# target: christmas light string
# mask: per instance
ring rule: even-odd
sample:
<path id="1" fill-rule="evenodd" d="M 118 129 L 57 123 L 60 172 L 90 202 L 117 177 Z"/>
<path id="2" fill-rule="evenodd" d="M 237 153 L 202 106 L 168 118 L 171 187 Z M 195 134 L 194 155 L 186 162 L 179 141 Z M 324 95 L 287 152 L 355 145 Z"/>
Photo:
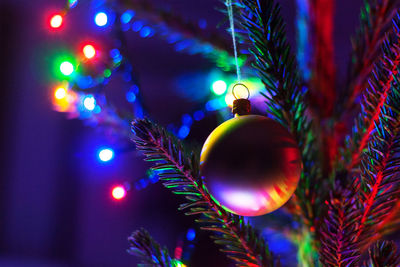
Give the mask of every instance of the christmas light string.
<path id="1" fill-rule="evenodd" d="M 228 71 L 236 67 L 237 83 L 241 80 L 240 68 L 235 33 L 232 2 L 227 1 L 230 26 L 234 49 L 234 56 L 222 48 L 225 43 L 212 49 L 213 43 L 207 44 L 208 31 L 203 32 L 203 39 L 189 39 L 174 28 L 169 28 L 160 21 L 152 22 L 151 17 L 147 18 L 147 11 L 132 9 L 122 5 L 107 7 L 97 5 L 93 19 L 93 23 L 99 28 L 112 28 L 109 32 L 111 38 L 115 39 L 114 46 L 105 49 L 89 39 L 79 45 L 79 54 L 69 52 L 56 55 L 63 60 L 55 61 L 58 82 L 54 86 L 53 105 L 56 111 L 67 113 L 68 118 L 78 118 L 85 121 L 85 123 L 102 129 L 109 143 L 98 149 L 96 154 L 99 164 L 111 164 L 114 157 L 125 151 L 131 151 L 135 148 L 123 140 L 129 140 L 129 124 L 132 119 L 143 117 L 144 112 L 141 101 L 138 84 L 130 61 L 125 55 L 127 46 L 122 33 L 129 30 L 136 32 L 143 38 L 148 38 L 157 33 L 164 37 L 168 43 L 174 45 L 176 51 L 192 54 L 202 54 L 216 62 L 216 66 L 224 71 Z M 180 123 L 168 125 L 168 129 L 183 140 L 189 135 L 193 122 L 201 120 L 211 113 L 217 112 L 224 120 L 230 117 L 227 106 L 232 106 L 234 92 L 228 89 L 235 86 L 235 77 L 222 72 L 211 71 L 205 79 L 212 81 L 210 87 L 212 94 L 198 107 L 183 115 Z M 117 75 L 122 75 L 127 90 L 125 98 L 132 106 L 134 116 L 122 116 L 128 112 L 119 110 L 118 106 L 112 104 L 108 99 L 105 93 L 106 86 L 113 77 Z M 66 5 L 58 13 L 54 13 L 48 22 L 51 31 L 62 31 L 64 26 L 68 21 L 67 16 L 78 4 L 78 0 L 68 0 Z M 157 175 L 152 174 L 131 184 L 137 189 L 141 189 L 157 180 Z M 261 89 L 262 85 L 257 78 L 246 79 L 246 84 L 251 84 L 252 91 Z M 199 22 L 199 31 L 206 29 L 206 24 Z M 221 41 L 214 40 L 214 45 Z M 242 65 L 242 56 L 240 60 Z"/>

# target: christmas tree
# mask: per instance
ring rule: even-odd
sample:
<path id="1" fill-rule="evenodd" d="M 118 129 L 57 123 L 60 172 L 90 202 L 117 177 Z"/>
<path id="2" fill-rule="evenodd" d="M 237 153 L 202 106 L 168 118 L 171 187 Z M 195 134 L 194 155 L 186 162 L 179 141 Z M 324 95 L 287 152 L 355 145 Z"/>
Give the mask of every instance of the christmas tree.
<path id="1" fill-rule="evenodd" d="M 297 247 L 297 264 L 301 266 L 400 266 L 400 251 L 394 241 L 386 240 L 387 236 L 398 230 L 400 210 L 400 108 L 400 96 L 398 71 L 400 60 L 399 2 L 388 0 L 366 0 L 361 11 L 359 28 L 352 41 L 352 54 L 347 77 L 344 82 L 338 81 L 334 63 L 333 18 L 334 0 L 297 0 L 297 50 L 290 48 L 279 2 L 272 0 L 237 0 L 224 3 L 227 8 L 219 6 L 230 22 L 229 28 L 233 38 L 233 49 L 228 39 L 216 33 L 205 31 L 199 26 L 188 23 L 173 12 L 157 8 L 146 1 L 116 1 L 109 4 L 115 12 L 113 19 L 104 12 L 96 13 L 95 21 L 98 26 L 105 26 L 113 20 L 116 25 L 113 31 L 120 47 L 110 51 L 109 62 L 101 68 L 91 65 L 89 61 L 96 55 L 96 48 L 90 44 L 83 46 L 84 60 L 78 64 L 65 60 L 60 60 L 60 70 L 64 76 L 70 77 L 67 85 L 57 87 L 55 94 L 55 107 L 74 116 L 78 116 L 112 133 L 113 137 L 127 143 L 131 135 L 136 150 L 142 152 L 153 165 L 151 170 L 169 191 L 182 196 L 183 203 L 178 209 L 192 216 L 201 229 L 207 231 L 223 253 L 238 266 L 281 266 L 281 261 L 288 266 L 295 266 L 296 262 L 286 261 L 269 248 L 267 240 L 251 223 L 251 219 L 223 204 L 208 186 L 212 183 L 203 174 L 199 150 L 183 143 L 192 123 L 191 117 L 201 118 L 218 109 L 218 102 L 207 102 L 208 108 L 197 110 L 178 127 L 171 126 L 168 130 L 145 116 L 146 108 L 141 104 L 138 83 L 132 74 L 132 65 L 124 56 L 126 48 L 121 32 L 127 24 L 144 35 L 158 34 L 184 51 L 204 55 L 226 72 L 237 71 L 237 78 L 241 83 L 240 68 L 246 76 L 257 76 L 262 88 L 257 98 L 265 101 L 263 115 L 286 129 L 295 141 L 301 160 L 302 170 L 295 193 L 278 211 L 291 219 L 292 225 L 279 224 L 282 217 L 277 215 L 277 222 L 271 224 L 272 231 L 282 234 Z M 152 266 L 181 266 L 189 263 L 171 256 L 168 251 L 155 241 L 145 229 L 136 230 L 128 239 L 130 244 L 128 252 L 140 256 L 144 264 Z M 126 99 L 134 105 L 134 115 L 111 105 L 102 87 L 118 70 L 129 84 Z M 61 27 L 63 16 L 59 14 L 51 18 L 51 28 Z M 130 22 L 135 11 L 150 27 Z M 106 161 L 113 157 L 113 151 L 104 149 L 99 156 Z M 124 188 L 116 188 L 116 197 L 125 195 Z M 68 1 L 66 12 L 76 5 L 76 1 Z M 224 119 L 229 118 L 225 108 Z M 88 87 L 93 93 L 84 92 Z M 247 154 L 257 153 L 250 149 Z M 129 131 L 131 121 L 132 136 Z"/>

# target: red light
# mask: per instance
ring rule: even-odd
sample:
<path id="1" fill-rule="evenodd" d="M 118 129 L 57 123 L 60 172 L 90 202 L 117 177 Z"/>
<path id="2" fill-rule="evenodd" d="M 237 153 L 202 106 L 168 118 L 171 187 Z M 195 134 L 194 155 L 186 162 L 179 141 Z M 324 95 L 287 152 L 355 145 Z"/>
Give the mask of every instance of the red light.
<path id="1" fill-rule="evenodd" d="M 59 14 L 55 14 L 57 15 L 52 16 L 50 20 L 50 26 L 55 29 L 60 28 L 63 22 L 63 17 Z"/>
<path id="2" fill-rule="evenodd" d="M 126 195 L 126 191 L 124 187 L 120 186 L 115 186 L 112 190 L 112 196 L 115 200 L 119 200 L 123 199 Z"/>
<path id="3" fill-rule="evenodd" d="M 82 51 L 83 51 L 84 56 L 89 59 L 93 58 L 96 54 L 96 50 L 95 49 L 92 45 L 89 44 L 84 46 Z"/>

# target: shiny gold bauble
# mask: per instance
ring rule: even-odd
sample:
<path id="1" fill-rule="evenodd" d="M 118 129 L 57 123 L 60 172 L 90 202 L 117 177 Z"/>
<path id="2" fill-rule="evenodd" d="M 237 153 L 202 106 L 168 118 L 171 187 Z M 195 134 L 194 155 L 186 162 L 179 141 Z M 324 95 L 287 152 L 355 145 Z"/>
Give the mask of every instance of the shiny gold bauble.
<path id="1" fill-rule="evenodd" d="M 231 119 L 218 126 L 208 137 L 202 148 L 200 162 L 201 174 L 212 197 L 226 210 L 239 215 L 248 216 L 262 215 L 276 210 L 289 200 L 296 189 L 302 170 L 302 163 L 300 153 L 296 142 L 292 135 L 280 124 L 266 117 L 257 115 L 243 115 Z"/>

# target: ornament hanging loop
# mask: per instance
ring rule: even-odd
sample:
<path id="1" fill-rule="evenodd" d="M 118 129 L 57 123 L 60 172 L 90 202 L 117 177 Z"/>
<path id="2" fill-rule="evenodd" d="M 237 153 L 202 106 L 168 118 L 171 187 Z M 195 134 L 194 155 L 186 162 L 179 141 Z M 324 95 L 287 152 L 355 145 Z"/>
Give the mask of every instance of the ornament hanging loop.
<path id="1" fill-rule="evenodd" d="M 246 89 L 247 93 L 247 97 L 246 98 L 244 98 L 248 100 L 250 96 L 250 92 L 248 88 L 245 84 L 241 83 L 236 83 L 232 88 L 232 94 L 236 100 L 239 99 L 235 94 L 235 88 L 238 86 L 244 87 Z"/>
<path id="2" fill-rule="evenodd" d="M 232 95 L 234 96 L 235 100 L 233 101 L 232 112 L 235 116 L 247 115 L 250 114 L 251 107 L 249 98 L 250 96 L 250 92 L 248 88 L 248 87 L 241 83 L 238 83 L 234 85 L 232 89 Z M 236 86 L 240 86 L 244 87 L 247 91 L 247 98 L 237 98 L 237 96 L 235 94 L 235 88 Z"/>

